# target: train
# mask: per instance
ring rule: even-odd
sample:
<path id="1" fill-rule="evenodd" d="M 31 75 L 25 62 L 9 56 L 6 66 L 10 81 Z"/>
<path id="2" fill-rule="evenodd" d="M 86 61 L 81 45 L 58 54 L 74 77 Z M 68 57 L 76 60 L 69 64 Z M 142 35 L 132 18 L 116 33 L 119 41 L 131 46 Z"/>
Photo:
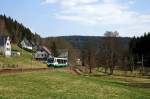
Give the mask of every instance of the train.
<path id="1" fill-rule="evenodd" d="M 68 58 L 64 58 L 54 57 L 50 57 L 52 58 L 48 58 L 47 61 L 47 66 L 50 67 L 65 67 L 69 66 L 68 62 Z"/>

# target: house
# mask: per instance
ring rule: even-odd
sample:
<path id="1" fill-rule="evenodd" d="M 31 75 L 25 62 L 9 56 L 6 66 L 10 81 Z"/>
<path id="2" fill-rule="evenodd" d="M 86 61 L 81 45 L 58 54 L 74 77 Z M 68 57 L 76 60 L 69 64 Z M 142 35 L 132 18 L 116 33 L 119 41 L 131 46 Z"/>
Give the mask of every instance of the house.
<path id="1" fill-rule="evenodd" d="M 77 59 L 76 60 L 76 65 L 78 66 L 82 66 L 82 62 L 79 58 Z"/>
<path id="2" fill-rule="evenodd" d="M 20 42 L 22 43 L 20 43 L 22 48 L 26 48 L 32 50 L 33 48 L 31 43 L 25 38 Z"/>
<path id="3" fill-rule="evenodd" d="M 58 54 L 58 57 L 63 58 L 68 58 L 68 50 L 66 49 L 59 49 L 58 52 L 59 56 Z"/>
<path id="4" fill-rule="evenodd" d="M 0 55 L 9 56 L 11 56 L 11 47 L 10 38 L 5 36 L 0 36 Z"/>
<path id="5" fill-rule="evenodd" d="M 47 60 L 47 58 L 51 56 L 51 52 L 50 51 L 47 47 L 43 46 L 43 47 L 40 46 L 37 50 L 34 56 L 35 59 L 40 60 Z"/>

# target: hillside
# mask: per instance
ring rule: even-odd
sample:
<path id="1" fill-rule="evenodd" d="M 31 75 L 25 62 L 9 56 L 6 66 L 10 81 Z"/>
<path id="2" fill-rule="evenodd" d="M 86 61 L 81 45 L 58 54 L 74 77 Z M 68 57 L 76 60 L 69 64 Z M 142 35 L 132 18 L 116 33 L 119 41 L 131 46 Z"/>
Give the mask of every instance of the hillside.
<path id="1" fill-rule="evenodd" d="M 83 49 L 84 45 L 89 41 L 93 43 L 91 44 L 94 44 L 94 46 L 99 47 L 102 45 L 104 38 L 105 37 L 99 36 L 62 36 L 62 38 L 63 38 L 71 43 L 75 48 L 79 49 Z M 125 37 L 119 37 L 118 39 L 120 43 L 121 46 L 122 44 L 124 48 L 127 49 L 129 45 L 128 46 L 130 39 L 131 38 Z"/>
<path id="2" fill-rule="evenodd" d="M 0 56 L 0 67 L 1 69 L 4 64 L 7 68 L 7 65 L 18 65 L 19 68 L 28 68 L 26 67 L 32 68 L 41 67 L 39 68 L 46 67 L 46 64 L 42 63 L 43 62 L 36 61 L 32 59 L 33 55 L 32 57 L 32 53 L 26 51 L 13 44 L 12 46 L 12 50 L 16 50 L 20 52 L 22 54 L 19 56 L 9 57 L 5 57 L 4 59 L 4 56 Z"/>
<path id="3" fill-rule="evenodd" d="M 5 36 L 3 35 L 7 36 L 11 36 L 10 37 L 12 41 L 12 43 L 19 43 L 22 39 L 27 38 L 29 40 L 31 41 L 29 42 L 33 42 L 37 43 L 41 41 L 41 37 L 36 33 L 31 32 L 31 30 L 23 25 L 23 24 L 18 22 L 18 21 L 11 18 L 12 17 L 8 17 L 5 15 L 0 15 L 0 35 Z"/>

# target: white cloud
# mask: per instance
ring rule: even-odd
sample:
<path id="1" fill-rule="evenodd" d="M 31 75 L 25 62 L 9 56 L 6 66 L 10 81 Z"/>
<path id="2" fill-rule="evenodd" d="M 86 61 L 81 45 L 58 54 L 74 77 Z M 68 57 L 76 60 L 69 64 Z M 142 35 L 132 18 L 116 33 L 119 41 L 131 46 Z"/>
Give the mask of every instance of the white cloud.
<path id="1" fill-rule="evenodd" d="M 121 27 L 117 30 L 120 32 L 120 35 L 125 36 L 130 36 L 128 37 L 136 36 L 140 36 L 144 34 L 142 33 L 149 32 L 150 30 L 149 25 L 144 24 L 140 25 L 142 24 L 134 24 L 134 26 L 131 25 L 123 27 Z"/>
<path id="2" fill-rule="evenodd" d="M 80 23 L 80 22 L 84 24 L 85 23 L 90 23 L 88 24 L 93 25 L 97 24 L 95 21 L 91 20 L 90 21 L 88 17 L 86 18 L 80 16 L 68 15 L 58 15 L 60 14 L 56 15 L 57 20 L 58 19 L 71 21 L 75 21 Z"/>
<path id="3" fill-rule="evenodd" d="M 104 3 L 113 3 L 115 1 L 113 0 L 103 0 Z"/>
<path id="4" fill-rule="evenodd" d="M 45 0 L 41 3 L 44 4 L 53 4 L 57 2 L 59 0 Z"/>
<path id="5" fill-rule="evenodd" d="M 128 3 L 132 5 L 133 4 L 135 3 L 135 0 L 130 0 Z"/>
<path id="6" fill-rule="evenodd" d="M 95 25 L 99 24 L 102 25 L 106 25 L 108 24 L 121 26 L 123 25 L 127 25 L 125 30 L 123 27 L 117 29 L 122 31 L 122 30 L 126 31 L 130 30 L 132 31 L 136 30 L 136 29 L 140 31 L 145 30 L 149 30 L 146 26 L 144 29 L 145 24 L 150 24 L 150 14 L 143 14 L 139 12 L 133 11 L 130 8 L 131 4 L 135 4 L 135 0 L 128 0 L 128 5 L 125 5 L 117 2 L 121 0 L 46 0 L 43 2 L 52 4 L 53 3 L 57 3 L 59 11 L 55 13 L 55 17 L 58 19 L 63 20 L 72 21 L 84 24 L 88 24 Z M 140 27 L 141 25 L 141 29 Z"/>
<path id="7" fill-rule="evenodd" d="M 57 18 L 59 18 L 60 16 L 60 19 L 69 20 L 71 19 L 71 21 L 80 21 L 80 22 L 84 21 L 84 23 L 87 22 L 97 23 L 110 24 L 117 24 L 126 22 L 131 20 L 131 18 L 137 13 L 130 11 L 128 11 L 128 7 L 116 4 L 113 1 L 115 0 L 104 0 L 103 3 L 98 2 L 98 0 L 62 0 L 60 3 L 60 10 L 57 14 Z M 65 18 L 61 18 L 64 16 L 65 16 Z M 67 19 L 66 17 L 67 15 Z M 67 1 L 69 2 L 66 2 Z M 58 16 L 59 14 L 59 17 Z"/>

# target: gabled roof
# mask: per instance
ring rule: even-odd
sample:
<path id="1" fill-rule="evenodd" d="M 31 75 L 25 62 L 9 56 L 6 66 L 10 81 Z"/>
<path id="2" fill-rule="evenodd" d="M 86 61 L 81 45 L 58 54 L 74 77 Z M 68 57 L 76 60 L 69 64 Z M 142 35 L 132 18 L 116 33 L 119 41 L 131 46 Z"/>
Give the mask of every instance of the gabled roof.
<path id="1" fill-rule="evenodd" d="M 43 49 L 49 54 L 51 54 L 51 51 L 45 46 L 43 46 Z"/>
<path id="2" fill-rule="evenodd" d="M 37 50 L 38 51 L 45 51 L 49 54 L 51 54 L 51 51 L 45 46 L 39 46 Z"/>

